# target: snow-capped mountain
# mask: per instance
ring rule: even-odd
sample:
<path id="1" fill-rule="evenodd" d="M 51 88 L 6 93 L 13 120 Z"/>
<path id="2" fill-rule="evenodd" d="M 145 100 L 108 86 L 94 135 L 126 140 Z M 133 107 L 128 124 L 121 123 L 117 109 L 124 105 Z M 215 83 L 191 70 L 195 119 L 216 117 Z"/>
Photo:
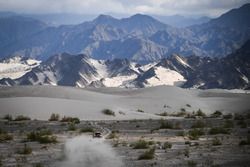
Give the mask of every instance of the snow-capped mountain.
<path id="1" fill-rule="evenodd" d="M 224 58 L 219 59 L 215 58 L 193 56 L 185 57 L 175 54 L 167 58 L 162 59 L 157 62 L 144 65 L 129 61 L 128 59 L 96 60 L 83 54 L 71 55 L 66 53 L 54 55 L 36 67 L 33 68 L 21 77 L 16 79 L 4 78 L 0 80 L 0 85 L 43 85 L 47 84 L 52 85 L 59 85 L 81 87 L 124 87 L 135 88 L 148 87 L 162 85 L 173 85 L 188 88 L 215 88 L 236 89 L 234 88 L 246 89 L 250 89 L 250 49 L 250 39 L 240 49 Z M 12 64 L 16 60 L 3 60 L 7 64 Z"/>
<path id="2" fill-rule="evenodd" d="M 0 79 L 5 78 L 16 79 L 21 77 L 25 74 L 30 71 L 34 68 L 38 66 L 40 63 L 41 62 L 33 59 L 25 58 L 20 56 L 16 56 L 8 59 L 4 59 L 0 61 Z"/>

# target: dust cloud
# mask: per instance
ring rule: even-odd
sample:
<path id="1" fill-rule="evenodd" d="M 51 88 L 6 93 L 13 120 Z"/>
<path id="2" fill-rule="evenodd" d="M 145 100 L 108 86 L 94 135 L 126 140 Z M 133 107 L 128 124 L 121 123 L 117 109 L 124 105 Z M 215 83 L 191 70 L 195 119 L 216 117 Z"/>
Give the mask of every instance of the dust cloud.
<path id="1" fill-rule="evenodd" d="M 65 157 L 65 159 L 57 165 L 55 166 L 66 167 L 109 167 L 113 166 L 116 167 L 120 167 L 122 166 L 122 162 L 121 160 L 116 154 L 112 148 L 108 143 L 105 143 L 104 139 L 95 138 L 97 139 L 95 139 L 88 136 L 82 135 L 69 140 L 66 142 L 64 151 Z"/>

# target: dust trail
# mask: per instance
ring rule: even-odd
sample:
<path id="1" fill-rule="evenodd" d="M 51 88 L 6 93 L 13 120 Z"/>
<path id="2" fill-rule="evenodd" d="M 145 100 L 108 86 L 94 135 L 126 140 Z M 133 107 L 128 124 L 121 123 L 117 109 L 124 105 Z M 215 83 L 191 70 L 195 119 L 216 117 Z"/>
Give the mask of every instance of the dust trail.
<path id="1" fill-rule="evenodd" d="M 121 160 L 116 154 L 110 145 L 104 142 L 104 139 L 94 139 L 88 136 L 82 135 L 83 136 L 76 137 L 67 141 L 65 145 L 65 160 L 56 166 L 65 167 L 109 167 L 113 166 L 116 167 L 120 167 L 122 166 L 122 162 Z"/>

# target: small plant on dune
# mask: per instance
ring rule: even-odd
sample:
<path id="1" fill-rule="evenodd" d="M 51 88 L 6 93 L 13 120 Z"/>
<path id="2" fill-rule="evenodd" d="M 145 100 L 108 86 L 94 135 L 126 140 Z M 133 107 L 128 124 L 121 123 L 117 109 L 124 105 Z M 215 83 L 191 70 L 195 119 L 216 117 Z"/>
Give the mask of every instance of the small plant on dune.
<path id="1" fill-rule="evenodd" d="M 60 116 L 59 115 L 59 114 L 52 113 L 49 119 L 49 121 L 59 121 Z"/>
<path id="2" fill-rule="evenodd" d="M 168 116 L 168 113 L 167 112 L 163 112 L 163 113 L 156 114 L 156 115 L 163 116 Z"/>
<path id="3" fill-rule="evenodd" d="M 147 160 L 154 159 L 155 152 L 155 148 L 152 148 L 146 151 L 138 157 L 138 160 Z"/>
<path id="4" fill-rule="evenodd" d="M 108 109 L 104 109 L 103 111 L 102 109 L 102 113 L 106 115 L 115 116 L 115 112 L 111 111 L 113 110 Z"/>
<path id="5" fill-rule="evenodd" d="M 224 123 L 223 127 L 226 128 L 234 128 L 234 122 L 231 120 L 226 120 Z"/>
<path id="6" fill-rule="evenodd" d="M 15 121 L 22 121 L 31 120 L 29 117 L 21 115 L 17 116 L 14 120 Z"/>
<path id="7" fill-rule="evenodd" d="M 190 104 L 186 104 L 187 107 L 191 107 L 191 105 Z"/>
<path id="8" fill-rule="evenodd" d="M 140 109 L 138 109 L 137 112 L 145 113 L 144 112 L 144 111 Z"/>
<path id="9" fill-rule="evenodd" d="M 241 126 L 239 127 L 242 128 L 247 128 L 247 123 L 243 120 L 241 120 L 237 122 L 237 125 Z"/>
<path id="10" fill-rule="evenodd" d="M 230 112 L 230 114 L 223 115 L 223 118 L 226 119 L 232 119 L 233 117 L 233 116 Z"/>

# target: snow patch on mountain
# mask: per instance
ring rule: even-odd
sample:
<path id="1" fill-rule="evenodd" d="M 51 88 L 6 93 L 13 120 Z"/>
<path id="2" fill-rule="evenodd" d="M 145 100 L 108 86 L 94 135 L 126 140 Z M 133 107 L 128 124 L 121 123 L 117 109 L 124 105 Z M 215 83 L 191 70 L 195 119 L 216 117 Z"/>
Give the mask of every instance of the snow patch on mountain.
<path id="1" fill-rule="evenodd" d="M 0 79 L 6 78 L 15 79 L 19 78 L 26 74 L 27 72 L 31 71 L 31 69 L 39 65 L 42 62 L 35 60 L 31 59 L 27 59 L 20 57 L 13 57 L 13 58 L 2 60 L 0 63 Z"/>
<path id="2" fill-rule="evenodd" d="M 146 80 L 146 83 L 143 85 L 146 87 L 156 86 L 163 85 L 173 85 L 178 86 L 185 82 L 186 80 L 181 74 L 175 71 L 168 69 L 165 68 L 160 66 L 158 67 L 154 66 L 156 67 L 153 67 L 156 75 Z"/>

